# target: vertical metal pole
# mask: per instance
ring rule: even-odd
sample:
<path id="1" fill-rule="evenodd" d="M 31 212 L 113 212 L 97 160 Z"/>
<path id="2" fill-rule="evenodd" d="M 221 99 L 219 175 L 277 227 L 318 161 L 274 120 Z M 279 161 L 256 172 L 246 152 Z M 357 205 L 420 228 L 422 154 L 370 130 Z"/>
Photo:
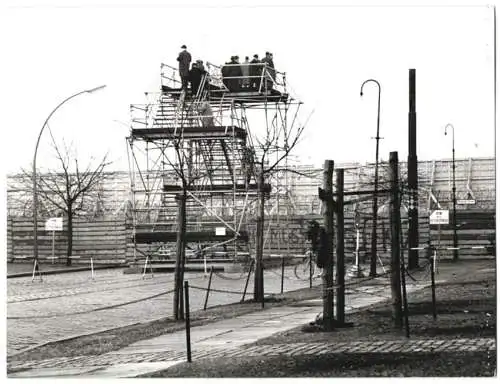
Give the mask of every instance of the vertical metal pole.
<path id="1" fill-rule="evenodd" d="M 55 254 L 55 232 L 53 229 L 52 234 L 52 264 L 54 264 Z"/>
<path id="2" fill-rule="evenodd" d="M 436 305 L 435 284 L 435 271 L 434 273 L 435 259 L 436 251 L 434 251 L 434 253 L 432 257 L 431 258 L 431 281 L 432 299 L 432 303 L 433 319 L 436 320 L 437 318 Z"/>
<path id="3" fill-rule="evenodd" d="M 284 281 L 285 265 L 284 256 L 282 256 L 281 274 L 281 294 L 283 294 L 284 288 Z"/>
<path id="4" fill-rule="evenodd" d="M 361 85 L 360 95 L 363 96 L 363 88 L 366 83 L 370 82 L 374 82 L 378 87 L 378 99 L 377 118 L 377 122 L 376 147 L 375 172 L 374 189 L 373 204 L 372 213 L 372 228 L 371 247 L 370 270 L 369 276 L 374 277 L 377 275 L 376 269 L 377 253 L 377 222 L 378 200 L 378 170 L 379 148 L 379 142 L 380 138 L 379 134 L 380 130 L 380 109 L 381 89 L 381 85 L 377 80 L 373 79 L 368 79 Z"/>
<path id="5" fill-rule="evenodd" d="M 453 245 L 454 248 L 453 253 L 453 259 L 454 261 L 458 260 L 458 248 L 457 233 L 456 210 L 456 187 L 455 170 L 456 166 L 455 161 L 455 155 L 454 132 L 454 128 L 453 126 L 452 135 L 452 157 L 453 185 L 452 189 L 453 193 Z"/>
<path id="6" fill-rule="evenodd" d="M 409 69 L 409 112 L 408 116 L 409 122 L 408 126 L 409 130 L 408 171 L 408 182 L 410 202 L 408 212 L 409 225 L 408 244 L 409 251 L 408 256 L 409 269 L 413 269 L 418 267 L 418 251 L 414 249 L 418 247 L 418 187 L 418 171 L 416 125 L 416 76 L 415 69 Z"/>
<path id="7" fill-rule="evenodd" d="M 190 362 L 192 361 L 191 356 L 191 350 L 190 329 L 190 319 L 189 298 L 189 286 L 188 281 L 184 281 L 185 303 L 185 313 L 186 335 L 186 339 L 187 357 L 187 361 Z"/>
<path id="8" fill-rule="evenodd" d="M 344 169 L 336 169 L 336 188 L 337 192 L 336 207 L 337 227 L 336 246 L 337 265 L 336 272 L 337 297 L 336 302 L 336 319 L 340 324 L 344 324 L 345 320 L 345 265 L 344 242 Z"/>
<path id="9" fill-rule="evenodd" d="M 323 202 L 326 206 L 323 216 L 327 239 L 327 256 L 324 267 L 323 280 L 323 317 L 325 330 L 329 331 L 334 329 L 334 311 L 333 300 L 334 296 L 333 289 L 333 249 L 334 227 L 334 213 L 333 190 L 333 176 L 334 164 L 333 160 L 326 160 L 324 165 L 323 176 L 323 188 L 327 198 Z"/>
<path id="10" fill-rule="evenodd" d="M 204 310 L 206 310 L 208 301 L 209 293 L 210 293 L 212 277 L 213 273 L 213 267 L 212 265 L 210 272 L 208 286 L 206 295 L 204 305 Z"/>
<path id="11" fill-rule="evenodd" d="M 313 260 L 312 253 L 309 253 L 309 262 L 308 260 L 309 268 L 309 288 L 312 288 L 312 276 L 313 272 L 312 270 L 313 268 L 312 263 L 314 262 Z"/>
<path id="12" fill-rule="evenodd" d="M 264 308 L 264 293 L 265 291 L 264 286 L 264 282 L 262 278 L 262 290 L 261 303 L 261 307 Z M 261 266 L 262 276 L 264 275 L 264 266 L 263 262 Z"/>

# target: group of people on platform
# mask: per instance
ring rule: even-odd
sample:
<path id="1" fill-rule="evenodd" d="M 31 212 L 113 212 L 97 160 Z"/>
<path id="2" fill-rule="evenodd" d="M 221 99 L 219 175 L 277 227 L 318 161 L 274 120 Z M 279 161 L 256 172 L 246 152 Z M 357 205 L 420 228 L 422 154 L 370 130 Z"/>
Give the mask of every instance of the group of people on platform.
<path id="1" fill-rule="evenodd" d="M 232 56 L 230 62 L 227 62 L 221 69 L 222 79 L 223 83 L 230 92 L 239 92 L 265 90 L 271 90 L 276 76 L 276 72 L 274 68 L 273 54 L 267 51 L 264 58 L 261 61 L 256 53 L 251 61 L 247 55 L 244 62 L 240 64 L 238 56 Z M 179 73 L 181 78 L 182 88 L 187 91 L 189 82 L 191 85 L 191 93 L 193 96 L 197 95 L 199 88 L 203 81 L 203 77 L 209 75 L 204 67 L 202 60 L 197 60 L 190 66 L 192 59 L 191 55 L 187 50 L 186 45 L 182 45 L 177 61 L 179 62 Z M 261 84 L 261 80 L 264 74 L 264 83 Z M 206 81 L 204 86 L 208 86 L 208 81 Z"/>
<path id="2" fill-rule="evenodd" d="M 191 54 L 187 50 L 186 45 L 182 45 L 181 48 L 182 50 L 179 54 L 177 60 L 179 63 L 179 73 L 181 78 L 182 88 L 187 91 L 189 82 L 191 85 L 191 92 L 193 96 L 197 94 L 200 86 L 203 80 L 203 77 L 207 75 L 207 73 L 204 67 L 203 61 L 199 59 L 192 63 L 191 67 L 190 69 L 190 65 L 192 60 Z"/>
<path id="3" fill-rule="evenodd" d="M 221 70 L 223 82 L 230 92 L 254 91 L 266 89 L 268 90 L 272 89 L 273 81 L 276 77 L 276 73 L 274 67 L 273 54 L 269 52 L 266 52 L 265 56 L 261 61 L 256 53 L 251 61 L 247 55 L 244 62 L 240 64 L 238 56 L 232 56 L 230 61 L 225 64 Z M 264 70 L 264 78 L 267 83 L 261 85 L 261 79 Z"/>

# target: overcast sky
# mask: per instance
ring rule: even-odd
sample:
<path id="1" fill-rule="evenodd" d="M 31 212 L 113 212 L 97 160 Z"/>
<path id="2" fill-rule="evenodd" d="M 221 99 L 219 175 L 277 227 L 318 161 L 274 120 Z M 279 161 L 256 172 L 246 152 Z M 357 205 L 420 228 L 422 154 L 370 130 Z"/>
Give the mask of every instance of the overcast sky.
<path id="1" fill-rule="evenodd" d="M 11 6 L 2 14 L 2 82 L 3 165 L 8 173 L 31 165 L 38 133 L 49 113 L 65 98 L 79 91 L 106 84 L 108 88 L 93 94 L 85 94 L 68 102 L 50 118 L 50 128 L 58 141 L 73 142 L 83 162 L 91 155 L 99 158 L 108 150 L 116 168 L 126 169 L 125 137 L 128 133 L 130 103 L 144 103 L 144 91 L 158 91 L 160 83 L 160 62 L 175 65 L 180 45 L 186 44 L 193 57 L 220 64 L 235 54 L 242 56 L 273 51 L 276 69 L 285 72 L 293 94 L 305 103 L 303 113 L 305 117 L 314 110 L 307 126 L 307 134 L 297 153 L 303 163 L 320 165 L 327 157 L 336 161 L 374 161 L 378 90 L 373 83 L 365 86 L 363 99 L 359 94 L 361 83 L 372 77 L 381 83 L 380 155 L 386 160 L 390 151 L 398 151 L 400 159 L 406 160 L 408 147 L 408 73 L 410 68 L 416 68 L 416 94 L 418 153 L 419 160 L 451 158 L 451 138 L 444 136 L 444 126 L 450 122 L 455 126 L 456 157 L 494 156 L 494 43 L 493 26 L 494 14 L 492 6 L 419 7 L 371 7 L 274 6 L 230 7 L 216 1 L 211 7 L 188 6 L 133 5 L 110 1 L 105 5 L 91 5 L 87 2 L 65 1 L 40 2 L 10 1 Z M 49 133 L 42 135 L 37 163 L 41 167 L 54 165 Z"/>

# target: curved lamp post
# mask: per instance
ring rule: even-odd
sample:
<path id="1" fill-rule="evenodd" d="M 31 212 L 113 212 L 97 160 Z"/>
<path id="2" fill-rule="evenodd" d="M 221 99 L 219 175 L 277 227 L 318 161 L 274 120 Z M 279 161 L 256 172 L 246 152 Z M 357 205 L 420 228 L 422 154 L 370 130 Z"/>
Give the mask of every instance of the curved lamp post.
<path id="1" fill-rule="evenodd" d="M 379 146 L 380 108 L 380 102 L 381 88 L 380 83 L 376 80 L 372 79 L 368 79 L 362 83 L 360 91 L 360 96 L 363 97 L 363 88 L 366 83 L 370 82 L 374 82 L 378 87 L 378 106 L 377 121 L 376 146 L 375 178 L 374 188 L 373 211 L 373 220 L 371 246 L 370 273 L 369 276 L 374 277 L 377 275 L 376 271 L 377 249 L 376 251 L 377 241 L 377 225 L 378 183 L 378 166 L 379 150 Z"/>
<path id="2" fill-rule="evenodd" d="M 36 172 L 36 162 L 37 152 L 41 136 L 49 120 L 56 111 L 64 104 L 71 99 L 85 93 L 92 93 L 96 91 L 100 90 L 106 87 L 106 85 L 104 85 L 91 89 L 82 91 L 75 94 L 67 98 L 60 103 L 49 115 L 45 121 L 39 133 L 35 149 L 33 161 L 33 209 L 34 231 L 34 259 L 38 261 L 38 246 L 37 239 L 38 235 L 37 226 L 37 210 L 38 206 L 37 201 L 37 185 L 36 181 L 37 177 Z"/>
<path id="3" fill-rule="evenodd" d="M 456 191 L 455 168 L 455 156 L 454 133 L 454 126 L 451 124 L 446 124 L 444 134 L 447 135 L 447 128 L 451 126 L 452 132 L 452 170 L 453 184 L 452 188 L 453 210 L 453 260 L 458 260 L 458 245 L 457 236 L 456 213 Z"/>

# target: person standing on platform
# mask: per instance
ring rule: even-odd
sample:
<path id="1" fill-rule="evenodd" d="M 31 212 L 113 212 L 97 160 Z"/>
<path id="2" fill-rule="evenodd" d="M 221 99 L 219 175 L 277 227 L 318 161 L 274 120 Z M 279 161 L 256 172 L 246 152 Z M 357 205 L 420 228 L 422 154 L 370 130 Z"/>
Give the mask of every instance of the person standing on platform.
<path id="1" fill-rule="evenodd" d="M 273 85 L 273 81 L 275 78 L 275 73 L 272 53 L 268 52 L 266 52 L 265 56 L 262 60 L 262 63 L 266 64 L 265 65 L 265 74 L 267 86 L 267 90 L 271 90 Z"/>
<path id="2" fill-rule="evenodd" d="M 200 105 L 198 111 L 201 116 L 202 126 L 202 127 L 206 128 L 215 126 L 214 125 L 214 121 L 213 112 L 210 105 L 209 101 L 205 100 Z"/>
<path id="3" fill-rule="evenodd" d="M 187 50 L 186 44 L 181 46 L 182 51 L 179 54 L 177 60 L 179 63 L 179 72 L 181 79 L 182 85 L 182 89 L 187 92 L 188 85 L 190 72 L 191 54 Z"/>
<path id="4" fill-rule="evenodd" d="M 262 72 L 262 65 L 257 54 L 254 54 L 252 61 L 250 63 L 250 74 L 251 78 L 250 85 L 253 90 L 257 90 L 260 83 L 260 79 Z"/>
<path id="5" fill-rule="evenodd" d="M 247 55 L 244 62 L 241 66 L 241 70 L 243 78 L 242 81 L 241 85 L 244 90 L 248 90 L 248 89 L 250 85 L 250 77 L 249 79 L 250 73 L 250 65 L 249 58 Z"/>
<path id="6" fill-rule="evenodd" d="M 239 92 L 240 90 L 240 83 L 242 75 L 241 68 L 241 66 L 239 62 L 239 57 L 237 56 L 233 56 L 230 63 L 229 67 L 228 74 L 229 79 L 228 86 L 230 92 Z"/>
<path id="7" fill-rule="evenodd" d="M 192 67 L 190 73 L 191 91 L 194 98 L 197 94 L 201 81 L 203 73 L 202 72 L 199 67 L 199 66 L 198 62 L 192 63 Z"/>

